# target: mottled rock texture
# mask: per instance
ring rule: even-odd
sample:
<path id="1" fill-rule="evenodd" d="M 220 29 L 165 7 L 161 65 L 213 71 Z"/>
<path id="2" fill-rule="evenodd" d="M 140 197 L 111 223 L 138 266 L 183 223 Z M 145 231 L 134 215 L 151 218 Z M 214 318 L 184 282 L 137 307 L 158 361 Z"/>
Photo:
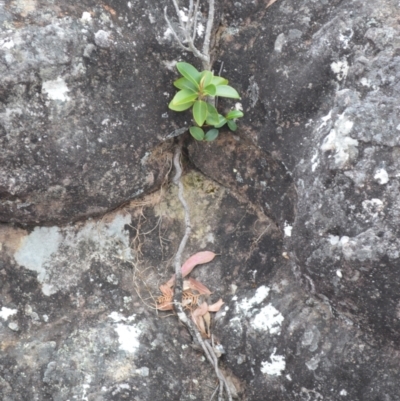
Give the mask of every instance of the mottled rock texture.
<path id="1" fill-rule="evenodd" d="M 0 135 L 1 151 L 0 195 L 0 221 L 20 223 L 26 225 L 65 222 L 105 212 L 129 200 L 159 187 L 169 169 L 168 148 L 159 144 L 169 128 L 166 90 L 173 74 L 167 68 L 169 60 L 177 54 L 162 45 L 162 27 L 155 23 L 161 19 L 160 6 L 156 4 L 119 2 L 63 2 L 22 0 L 1 2 L 0 9 L 3 18 L 0 36 Z"/>
<path id="2" fill-rule="evenodd" d="M 400 117 L 397 106 L 400 92 L 398 5 L 396 1 L 371 2 L 349 1 L 301 1 L 295 2 L 278 2 L 266 12 L 252 3 L 238 5 L 226 14 L 224 29 L 221 35 L 219 56 L 233 81 L 240 82 L 246 119 L 242 132 L 263 150 L 269 151 L 283 162 L 293 174 L 298 196 L 296 203 L 297 215 L 289 247 L 298 266 L 313 292 L 327 297 L 356 324 L 375 332 L 380 342 L 398 342 L 400 330 L 399 259 L 399 165 Z"/>
<path id="3" fill-rule="evenodd" d="M 309 401 L 313 400 L 400 401 L 399 337 L 400 327 L 399 159 L 400 37 L 398 1 L 278 0 L 268 9 L 266 1 L 218 2 L 213 39 L 214 67 L 243 95 L 240 102 L 245 114 L 235 135 L 223 131 L 215 144 L 184 141 L 184 190 L 190 206 L 193 232 L 184 256 L 206 249 L 219 254 L 213 262 L 195 269 L 191 275 L 212 289 L 211 302 L 221 297 L 226 303 L 213 319 L 212 331 L 225 350 L 219 361 L 238 400 Z M 0 228 L 0 394 L 5 401 L 209 400 L 217 384 L 214 373 L 175 316 L 153 310 L 159 284 L 171 278 L 173 257 L 183 233 L 183 215 L 175 186 L 167 183 L 174 142 L 166 139 L 171 132 L 189 123 L 190 116 L 169 111 L 167 105 L 173 94 L 174 62 L 182 59 L 196 63 L 175 44 L 162 15 L 166 4 L 174 27 L 177 21 L 168 2 L 114 1 L 53 2 L 41 0 L 7 0 L 0 4 L 0 140 L 2 144 L 0 180 L 0 220 L 4 223 Z M 220 99 L 219 107 L 229 109 L 233 102 Z"/>

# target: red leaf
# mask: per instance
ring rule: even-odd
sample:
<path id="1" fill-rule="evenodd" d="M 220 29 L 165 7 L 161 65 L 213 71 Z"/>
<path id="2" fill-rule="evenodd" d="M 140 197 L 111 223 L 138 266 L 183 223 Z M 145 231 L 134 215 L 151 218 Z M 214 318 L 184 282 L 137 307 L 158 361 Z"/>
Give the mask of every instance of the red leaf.
<path id="1" fill-rule="evenodd" d="M 211 312 L 216 312 L 220 310 L 220 309 L 224 303 L 222 299 L 219 299 L 217 302 L 209 306 L 208 309 Z"/>
<path id="2" fill-rule="evenodd" d="M 182 266 L 182 276 L 184 277 L 188 275 L 193 269 L 196 265 L 207 263 L 213 260 L 216 255 L 213 252 L 209 251 L 202 251 L 204 252 L 199 252 L 193 255 L 188 259 L 186 261 Z"/>
<path id="3" fill-rule="evenodd" d="M 211 291 L 205 286 L 200 282 L 192 278 L 188 278 L 188 279 L 184 281 L 184 290 L 185 288 L 186 290 L 185 285 L 187 285 L 187 287 L 198 292 L 199 293 L 203 295 L 211 295 Z"/>
<path id="4" fill-rule="evenodd" d="M 207 263 L 213 260 L 216 255 L 216 254 L 210 251 L 203 251 L 197 253 L 193 255 L 188 259 L 186 261 L 182 266 L 181 268 L 182 272 L 182 277 L 184 277 L 188 275 L 193 269 L 196 265 L 203 264 Z M 166 284 L 167 286 L 172 287 L 175 283 L 175 273 L 171 278 Z"/>

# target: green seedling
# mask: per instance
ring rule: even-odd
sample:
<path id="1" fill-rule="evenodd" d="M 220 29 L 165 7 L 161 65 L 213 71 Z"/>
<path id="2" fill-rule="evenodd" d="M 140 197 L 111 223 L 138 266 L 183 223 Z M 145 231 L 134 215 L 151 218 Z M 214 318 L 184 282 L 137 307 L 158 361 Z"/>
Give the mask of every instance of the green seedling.
<path id="1" fill-rule="evenodd" d="M 182 76 L 174 82 L 174 86 L 179 90 L 169 104 L 170 109 L 176 111 L 184 111 L 192 108 L 193 119 L 196 125 L 189 128 L 190 133 L 196 140 L 203 141 L 212 141 L 216 139 L 219 133 L 218 129 L 227 124 L 230 130 L 235 131 L 237 128 L 236 119 L 243 117 L 244 113 L 238 110 L 233 110 L 229 112 L 224 116 L 220 114 L 210 100 L 216 97 L 223 97 L 236 99 L 240 99 L 238 92 L 232 87 L 228 85 L 228 80 L 218 76 L 214 76 L 212 72 L 207 70 L 200 72 L 190 63 L 180 62 L 175 65 Z M 203 127 L 209 128 L 205 134 Z"/>

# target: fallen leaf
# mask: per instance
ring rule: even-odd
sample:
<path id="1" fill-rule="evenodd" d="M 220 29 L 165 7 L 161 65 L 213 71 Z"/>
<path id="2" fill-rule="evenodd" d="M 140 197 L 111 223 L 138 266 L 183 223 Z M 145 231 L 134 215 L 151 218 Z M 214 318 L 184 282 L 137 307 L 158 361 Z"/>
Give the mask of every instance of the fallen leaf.
<path id="1" fill-rule="evenodd" d="M 200 264 L 204 264 L 209 262 L 213 260 L 216 255 L 216 254 L 210 251 L 203 251 L 195 254 L 190 257 L 185 262 L 182 266 L 181 269 L 182 273 L 182 277 L 185 277 L 192 271 L 194 267 Z M 171 278 L 166 284 L 170 286 L 171 288 L 175 283 L 175 273 Z"/>
<path id="2" fill-rule="evenodd" d="M 210 336 L 210 333 L 211 317 L 209 312 L 206 312 L 202 317 L 204 321 L 206 328 L 206 335 L 209 339 Z"/>
<path id="3" fill-rule="evenodd" d="M 194 290 L 198 292 L 202 295 L 211 295 L 211 291 L 205 286 L 200 282 L 192 278 L 188 278 L 187 280 L 184 280 L 184 290 L 189 289 Z"/>
<path id="4" fill-rule="evenodd" d="M 163 284 L 159 286 L 160 291 L 162 292 L 163 296 L 168 297 L 168 296 L 171 297 L 173 296 L 173 292 L 171 288 L 167 285 L 165 284 Z"/>
<path id="5" fill-rule="evenodd" d="M 208 314 L 208 304 L 205 302 L 198 306 L 199 307 L 193 311 L 192 310 L 191 316 L 193 321 L 199 330 L 202 335 L 206 337 L 209 337 L 209 335 L 206 328 L 204 319 L 203 318 L 204 315 Z"/>
<path id="6" fill-rule="evenodd" d="M 167 301 L 160 303 L 156 304 L 156 309 L 164 311 L 173 310 L 173 302 L 171 301 Z"/>
<path id="7" fill-rule="evenodd" d="M 216 255 L 213 252 L 209 251 L 202 251 L 204 252 L 199 252 L 193 255 L 188 259 L 186 261 L 182 266 L 182 276 L 184 277 L 190 273 L 196 265 L 203 264 L 207 263 L 213 260 Z"/>
<path id="8" fill-rule="evenodd" d="M 269 7 L 277 1 L 278 0 L 270 0 L 266 7 L 267 9 Z"/>
<path id="9" fill-rule="evenodd" d="M 208 311 L 213 312 L 218 312 L 224 303 L 222 299 L 222 298 L 217 301 L 217 302 L 213 304 L 208 307 Z"/>
<path id="10" fill-rule="evenodd" d="M 166 311 L 167 310 L 173 310 L 173 291 L 168 285 L 164 284 L 160 285 L 159 289 L 163 295 L 157 299 L 156 307 L 157 309 Z"/>

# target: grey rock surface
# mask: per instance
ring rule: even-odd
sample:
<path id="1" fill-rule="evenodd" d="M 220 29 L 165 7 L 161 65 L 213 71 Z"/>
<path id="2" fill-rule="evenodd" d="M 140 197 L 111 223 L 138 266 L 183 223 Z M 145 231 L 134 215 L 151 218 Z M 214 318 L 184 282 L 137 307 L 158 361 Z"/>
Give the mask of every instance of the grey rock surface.
<path id="1" fill-rule="evenodd" d="M 216 386 L 214 373 L 201 354 L 193 347 L 187 331 L 170 312 L 154 312 L 154 301 L 160 294 L 158 285 L 168 280 L 172 273 L 171 263 L 182 228 L 182 211 L 178 202 L 176 188 L 172 186 L 168 190 L 153 194 L 97 221 L 93 220 L 69 227 L 38 227 L 30 233 L 20 229 L 3 228 L 0 239 L 3 247 L 1 282 L 0 336 L 3 352 L 0 358 L 1 389 L 4 401 L 89 399 L 102 400 L 176 400 L 209 399 Z M 212 250 L 219 255 L 212 263 L 195 268 L 191 275 L 212 290 L 210 303 L 222 297 L 225 304 L 213 319 L 212 332 L 223 350 L 220 363 L 239 400 L 279 400 L 324 398 L 333 399 L 374 400 L 383 395 L 396 396 L 400 377 L 395 349 L 388 345 L 377 345 L 376 336 L 359 329 L 346 315 L 332 308 L 330 300 L 313 294 L 299 285 L 297 266 L 288 258 L 284 243 L 289 236 L 280 231 L 271 219 L 229 190 L 198 173 L 190 172 L 184 179 L 186 197 L 192 211 L 193 234 L 184 256 L 188 256 L 200 250 Z"/>
<path id="2" fill-rule="evenodd" d="M 399 13 L 397 0 L 371 1 L 277 0 L 269 9 L 266 2 L 220 2 L 217 6 L 214 65 L 243 96 L 238 105 L 246 113 L 234 135 L 223 131 L 215 144 L 185 142 L 184 185 L 194 229 L 184 257 L 206 249 L 219 254 L 213 262 L 195 269 L 190 275 L 211 289 L 210 303 L 222 297 L 225 303 L 212 321 L 212 332 L 223 351 L 219 362 L 237 399 L 250 401 L 335 400 L 370 401 L 400 401 L 399 338 L 400 306 L 399 283 L 399 138 Z M 96 2 L 89 0 L 76 4 L 25 0 L 0 3 L 0 77 L 1 203 L 1 221 L 19 223 L 19 228 L 9 224 L 0 225 L 0 394 L 5 401 L 209 400 L 217 384 L 213 371 L 174 315 L 153 310 L 160 286 L 172 276 L 172 260 L 183 233 L 183 216 L 175 187 L 166 182 L 174 143 L 164 140 L 191 117 L 170 112 L 166 106 L 173 93 L 174 62 L 179 59 L 193 60 L 175 45 L 162 15 L 166 2 Z M 230 109 L 234 103 L 220 99 L 220 108 Z"/>
<path id="3" fill-rule="evenodd" d="M 297 4 L 278 2 L 266 13 L 261 6 L 237 4 L 225 17 L 224 31 L 221 36 L 219 57 L 234 82 L 240 84 L 246 124 L 240 133 L 250 138 L 257 146 L 281 160 L 292 174 L 299 198 L 296 202 L 297 216 L 288 246 L 310 290 L 331 300 L 332 306 L 348 314 L 355 324 L 359 324 L 367 331 L 373 330 L 381 342 L 398 343 L 400 330 L 399 309 L 399 211 L 398 153 L 400 123 L 397 103 L 400 96 L 398 5 L 397 1 L 362 2 L 356 1 L 340 2 L 304 1 Z"/>
<path id="4" fill-rule="evenodd" d="M 160 145 L 165 131 L 169 130 L 166 88 L 171 76 L 166 66 L 175 55 L 161 46 L 164 27 L 155 25 L 155 18 L 161 19 L 160 3 L 138 5 L 126 2 L 117 6 L 90 0 L 77 5 L 69 2 L 58 5 L 51 1 L 8 1 L 0 5 L 4 18 L 0 33 L 0 135 L 1 151 L 0 195 L 0 221 L 27 225 L 66 222 L 103 213 L 129 200 L 158 188 L 169 170 L 169 147 Z"/>

